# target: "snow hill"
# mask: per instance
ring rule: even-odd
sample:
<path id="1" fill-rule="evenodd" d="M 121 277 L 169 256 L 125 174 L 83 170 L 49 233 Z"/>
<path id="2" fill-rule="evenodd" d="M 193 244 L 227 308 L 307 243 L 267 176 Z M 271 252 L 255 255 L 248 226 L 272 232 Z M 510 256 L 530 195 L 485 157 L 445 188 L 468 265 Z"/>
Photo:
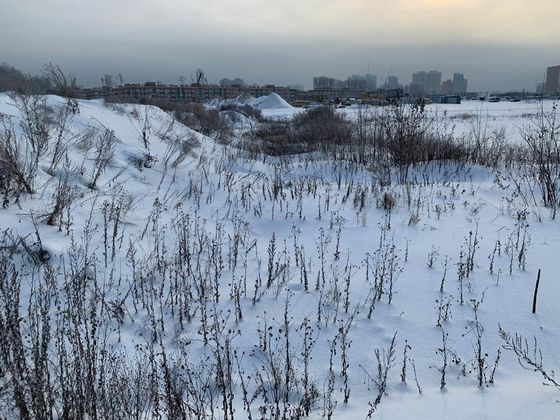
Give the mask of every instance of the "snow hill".
<path id="1" fill-rule="evenodd" d="M 258 98 L 255 99 L 251 104 L 256 107 L 262 110 L 271 109 L 289 109 L 293 107 L 279 95 L 275 93 L 271 93 L 270 95 Z"/>
<path id="2" fill-rule="evenodd" d="M 0 139 L 16 139 L 22 165 L 35 153 L 25 138 L 48 133 L 48 147 L 40 153 L 32 193 L 5 192 L 0 219 L 0 418 L 20 418 L 23 406 L 32 418 L 245 418 L 424 419 L 558 419 L 559 390 L 533 369 L 524 370 L 500 333 L 519 334 L 522 349 L 527 338 L 527 354 L 548 374 L 558 369 L 560 284 L 557 280 L 560 227 L 547 207 L 523 204 L 514 183 L 498 182 L 499 174 L 478 165 L 457 166 L 443 162 L 411 169 L 409 184 L 387 184 L 366 167 L 323 156 L 267 156 L 247 153 L 189 129 L 158 108 L 140 105 L 113 105 L 98 101 L 78 101 L 73 105 L 58 97 L 15 99 L 0 93 Z M 290 106 L 274 94 L 245 102 L 266 109 Z M 531 313 L 535 280 L 541 269 L 537 314 Z M 28 118 L 34 105 L 46 112 L 49 118 Z M 0 175 L 6 177 L 9 171 L 2 165 Z"/>

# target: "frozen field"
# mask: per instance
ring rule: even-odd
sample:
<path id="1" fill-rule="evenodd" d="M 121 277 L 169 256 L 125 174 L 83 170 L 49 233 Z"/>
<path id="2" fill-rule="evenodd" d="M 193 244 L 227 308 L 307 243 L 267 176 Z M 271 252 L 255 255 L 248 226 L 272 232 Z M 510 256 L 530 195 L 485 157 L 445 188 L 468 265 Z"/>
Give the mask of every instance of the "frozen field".
<path id="1" fill-rule="evenodd" d="M 509 141 L 519 143 L 523 141 L 520 135 L 520 130 L 534 126 L 533 120 L 541 110 L 551 111 L 556 102 L 551 100 L 539 101 L 504 102 L 493 103 L 474 100 L 465 100 L 460 104 L 430 104 L 426 106 L 426 114 L 447 124 L 449 129 L 453 129 L 456 136 L 467 136 L 475 130 L 483 130 L 489 134 L 503 129 Z M 271 118 L 286 119 L 305 110 L 299 108 L 277 107 L 277 108 L 262 109 L 263 115 Z M 360 112 L 383 113 L 383 107 L 362 107 L 355 105 L 350 107 L 340 109 L 339 111 L 351 119 L 356 119 Z"/>
<path id="2" fill-rule="evenodd" d="M 52 138 L 64 138 L 64 157 L 55 162 L 55 139 L 40 158 L 32 192 L 14 198 L 9 191 L 0 210 L 0 327 L 0 418 L 17 418 L 20 414 L 12 393 L 18 388 L 33 414 L 45 408 L 56 418 L 65 413 L 92 412 L 90 397 L 95 395 L 97 418 L 142 418 L 289 418 L 464 419 L 560 419 L 560 390 L 536 372 L 522 368 L 499 330 L 528 339 L 528 357 L 542 357 L 542 369 L 551 375 L 560 367 L 559 263 L 560 227 L 551 210 L 536 202 L 527 205 L 516 194 L 511 182 L 485 166 L 436 163 L 412 169 L 410 183 L 383 185 L 374 172 L 324 157 L 250 155 L 187 128 L 156 107 L 133 105 L 106 105 L 101 101 L 78 101 L 79 112 L 68 114 L 64 124 L 47 125 Z M 519 132 L 539 111 L 539 102 L 485 103 L 467 101 L 460 105 L 428 105 L 427 114 L 446 119 L 459 137 L 467 134 L 476 120 L 490 131 L 504 128 L 511 142 L 522 141 Z M 10 132 L 23 142 L 26 124 L 21 109 L 5 94 L 0 94 L 0 113 L 4 114 L 0 136 Z M 285 107 L 262 108 L 265 116 L 288 119 L 301 110 Z M 63 99 L 49 95 L 46 103 L 59 112 L 67 105 Z M 536 315 L 531 312 L 538 269 L 541 273 Z M 68 195 L 62 211 L 51 220 L 62 189 Z M 43 389 L 30 380 L 33 371 L 43 380 Z M 354 119 L 358 109 L 347 108 L 340 111 Z M 69 404 L 68 395 L 82 403 Z M 534 338 L 539 350 L 533 354 Z"/>

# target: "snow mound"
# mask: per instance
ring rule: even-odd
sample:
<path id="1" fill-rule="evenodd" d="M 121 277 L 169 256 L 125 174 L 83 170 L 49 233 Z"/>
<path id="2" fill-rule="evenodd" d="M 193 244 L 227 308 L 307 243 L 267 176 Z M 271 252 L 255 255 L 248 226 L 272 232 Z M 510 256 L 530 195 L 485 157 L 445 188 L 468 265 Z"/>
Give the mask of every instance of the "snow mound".
<path id="1" fill-rule="evenodd" d="M 252 95 L 245 93 L 239 96 L 234 100 L 237 104 L 242 105 L 250 105 L 257 99 L 252 96 Z"/>
<path id="2" fill-rule="evenodd" d="M 255 100 L 252 105 L 257 108 L 262 110 L 267 109 L 281 109 L 294 108 L 290 104 L 279 95 L 275 93 L 272 93 L 267 96 L 260 97 Z"/>

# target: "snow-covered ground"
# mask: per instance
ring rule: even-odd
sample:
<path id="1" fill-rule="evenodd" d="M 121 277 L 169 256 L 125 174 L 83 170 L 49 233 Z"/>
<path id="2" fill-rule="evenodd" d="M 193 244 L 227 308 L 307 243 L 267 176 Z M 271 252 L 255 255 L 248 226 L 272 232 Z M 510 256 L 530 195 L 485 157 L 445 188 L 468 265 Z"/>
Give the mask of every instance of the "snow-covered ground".
<path id="1" fill-rule="evenodd" d="M 508 185 L 497 185 L 495 172 L 478 166 L 435 165 L 416 169 L 416 184 L 381 186 L 373 173 L 328 159 L 248 157 L 242 152 L 184 127 L 158 108 L 138 105 L 107 105 L 101 101 L 78 101 L 80 112 L 70 116 L 64 136 L 68 141 L 67 159 L 50 172 L 52 149 L 41 160 L 34 191 L 0 209 L 0 229 L 35 245 L 36 232 L 54 270 L 59 306 L 50 306 L 51 321 L 63 322 L 72 308 L 64 309 L 69 299 L 62 285 L 77 257 L 87 272 L 86 305 L 100 304 L 99 339 L 108 346 L 96 356 L 107 364 L 134 371 L 140 366 L 145 381 L 158 371 L 163 402 L 168 378 L 163 367 L 168 367 L 186 405 L 193 406 L 192 389 L 198 389 L 199 407 L 213 411 L 215 418 L 225 418 L 221 387 L 227 387 L 236 418 L 275 418 L 275 409 L 295 417 L 306 391 L 310 397 L 310 417 L 365 418 L 379 393 L 377 352 L 383 361 L 394 338 L 395 352 L 388 362 L 387 387 L 372 417 L 380 419 L 499 419 L 560 419 L 560 390 L 544 384 L 540 374 L 521 368 L 513 352 L 503 349 L 498 327 L 537 342 L 548 373 L 560 367 L 558 255 L 560 251 L 560 227 L 543 206 L 524 207 Z M 456 133 L 467 132 L 470 122 L 481 116 L 493 130 L 504 126 L 511 141 L 519 141 L 518 132 L 539 109 L 540 103 L 464 103 L 460 105 L 428 105 L 428 113 L 440 114 L 457 126 Z M 21 314 L 25 318 L 33 280 L 44 275 L 44 266 L 31 264 L 22 249 L 12 257 L 22 281 Z M 107 129 L 115 133 L 114 153 L 94 186 L 90 183 L 95 172 L 98 138 Z M 64 176 L 75 198 L 53 227 L 45 222 Z M 264 115 L 288 119 L 301 110 L 284 106 L 275 96 L 260 101 Z M 0 113 L 10 115 L 17 134 L 21 112 L 6 94 L 0 94 Z M 10 394 L 0 394 L 0 417 L 16 416 Z M 172 145 L 189 140 L 193 146 L 183 160 L 173 164 L 180 151 Z M 536 315 L 530 312 L 538 269 L 542 270 Z M 217 366 L 230 366 L 232 377 L 220 383 Z M 7 370 L 0 368 L 0 388 L 9 389 Z M 55 367 L 59 353 L 53 339 L 48 352 Z M 118 318 L 104 314 L 112 304 L 122 309 Z M 63 106 L 64 100 L 50 95 L 46 100 L 52 107 Z M 383 209 L 384 196 L 395 200 L 392 210 Z M 144 404 L 145 415 L 155 417 L 153 403 Z M 281 391 L 287 381 L 291 390 L 287 398 Z M 250 404 L 244 405 L 243 390 L 246 386 Z M 358 110 L 347 108 L 340 111 L 353 116 Z M 440 386 L 445 362 L 445 387 Z M 82 134 L 93 133 L 89 143 Z"/>
<path id="2" fill-rule="evenodd" d="M 510 142 L 522 142 L 521 132 L 524 128 L 533 126 L 533 121 L 540 111 L 550 112 L 556 104 L 551 100 L 540 101 L 502 102 L 493 103 L 485 101 L 471 100 L 466 100 L 459 104 L 426 104 L 426 114 L 448 124 L 449 128 L 453 128 L 456 136 L 467 136 L 475 130 L 484 131 L 489 135 L 504 129 L 504 134 Z M 292 108 L 278 106 L 261 110 L 265 117 L 280 119 L 288 119 L 305 110 L 301 108 L 291 107 Z M 375 113 L 383 112 L 384 107 L 375 107 L 354 105 L 337 110 L 351 119 L 356 119 L 359 114 L 364 112 Z"/>

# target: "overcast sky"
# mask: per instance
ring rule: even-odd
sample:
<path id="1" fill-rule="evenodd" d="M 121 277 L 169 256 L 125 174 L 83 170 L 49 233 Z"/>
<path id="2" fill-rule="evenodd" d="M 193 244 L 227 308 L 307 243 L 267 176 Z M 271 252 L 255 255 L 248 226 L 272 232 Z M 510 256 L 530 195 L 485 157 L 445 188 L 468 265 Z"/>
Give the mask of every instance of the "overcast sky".
<path id="1" fill-rule="evenodd" d="M 543 78 L 547 65 L 560 64 L 560 0 L 189 0 L 0 0 L 0 60 L 36 75 L 45 62 L 51 61 L 76 74 L 80 83 L 88 86 L 99 85 L 103 73 L 123 73 L 126 82 L 156 81 L 176 82 L 181 74 L 188 79 L 199 67 L 205 71 L 211 83 L 225 77 L 240 77 L 250 83 L 300 84 L 310 89 L 313 75 L 327 75 L 342 79 L 351 74 L 366 74 L 368 67 L 382 82 L 389 73 L 398 76 L 402 83 L 410 83 L 412 71 L 436 69 L 442 72 L 444 80 L 456 72 L 463 72 L 469 80 L 469 90 L 534 89 L 536 81 Z"/>

